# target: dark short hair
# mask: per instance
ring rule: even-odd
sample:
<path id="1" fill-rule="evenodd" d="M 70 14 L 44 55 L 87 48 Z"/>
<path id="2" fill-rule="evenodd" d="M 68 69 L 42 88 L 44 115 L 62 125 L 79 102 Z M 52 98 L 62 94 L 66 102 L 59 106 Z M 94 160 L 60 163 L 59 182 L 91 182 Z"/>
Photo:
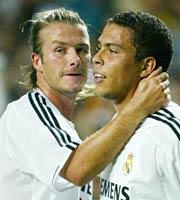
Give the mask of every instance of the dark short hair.
<path id="1" fill-rule="evenodd" d="M 78 13 L 70 10 L 66 10 L 65 8 L 60 8 L 58 9 L 48 10 L 36 13 L 33 15 L 32 20 L 29 20 L 22 25 L 22 31 L 26 26 L 26 24 L 29 28 L 29 40 L 28 40 L 33 53 L 34 52 L 40 54 L 41 58 L 43 57 L 42 50 L 42 43 L 41 39 L 39 35 L 40 31 L 46 26 L 51 23 L 61 22 L 68 23 L 72 25 L 82 25 L 86 27 L 87 28 L 86 24 L 85 23 L 81 18 Z M 33 67 L 34 66 L 24 66 L 26 67 L 22 67 L 23 77 L 23 82 L 21 82 L 25 87 L 29 88 L 33 88 L 37 86 L 36 83 L 37 82 L 36 71 Z"/>
<path id="2" fill-rule="evenodd" d="M 134 45 L 136 48 L 136 54 L 135 59 L 136 61 L 140 61 L 145 58 L 149 56 L 153 56 L 156 60 L 157 64 L 157 66 L 161 66 L 163 67 L 163 71 L 167 71 L 172 59 L 173 51 L 172 37 L 170 31 L 163 21 L 156 17 L 147 13 L 141 12 L 126 11 L 119 13 L 115 14 L 112 18 L 107 19 L 107 24 L 111 24 L 113 23 L 118 25 L 127 27 L 131 28 L 134 32 Z"/>

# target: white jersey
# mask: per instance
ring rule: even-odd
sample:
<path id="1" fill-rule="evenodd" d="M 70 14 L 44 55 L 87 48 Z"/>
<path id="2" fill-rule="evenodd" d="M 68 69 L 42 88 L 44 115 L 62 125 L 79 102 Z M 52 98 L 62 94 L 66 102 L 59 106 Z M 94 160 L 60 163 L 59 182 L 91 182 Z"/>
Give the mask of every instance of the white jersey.
<path id="1" fill-rule="evenodd" d="M 59 176 L 59 173 L 66 161 L 72 152 L 81 142 L 75 129 L 74 124 L 67 120 L 40 90 L 35 90 L 21 97 L 20 99 L 9 104 L 0 121 L 0 199 L 5 200 L 87 200 L 92 199 L 92 195 L 91 183 L 81 188 L 76 186 Z"/>
<path id="2" fill-rule="evenodd" d="M 118 200 L 180 200 L 180 107 L 172 101 L 167 107 L 149 116 L 139 127 L 136 132 L 115 160 L 101 173 L 100 178 L 101 182 L 100 189 L 101 200 L 111 200 L 109 199 Z"/>

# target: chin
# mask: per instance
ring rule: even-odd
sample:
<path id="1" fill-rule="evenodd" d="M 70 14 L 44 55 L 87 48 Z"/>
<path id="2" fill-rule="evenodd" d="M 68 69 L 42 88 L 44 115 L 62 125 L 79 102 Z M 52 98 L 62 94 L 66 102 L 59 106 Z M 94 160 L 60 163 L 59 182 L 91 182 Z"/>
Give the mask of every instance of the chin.
<path id="1" fill-rule="evenodd" d="M 101 90 L 96 89 L 96 91 L 95 92 L 98 97 L 109 100 L 112 100 L 111 95 L 109 92 Z"/>
<path id="2" fill-rule="evenodd" d="M 101 98 L 107 100 L 115 102 L 118 101 L 119 102 L 120 100 L 120 102 L 124 99 L 121 95 L 116 93 L 117 94 L 115 94 L 111 92 L 106 90 L 107 91 L 103 90 L 100 90 L 96 89 L 96 95 Z"/>
<path id="3" fill-rule="evenodd" d="M 77 87 L 75 88 L 70 88 L 69 90 L 65 90 L 69 93 L 75 94 L 80 92 L 81 90 L 82 92 L 82 87 Z"/>

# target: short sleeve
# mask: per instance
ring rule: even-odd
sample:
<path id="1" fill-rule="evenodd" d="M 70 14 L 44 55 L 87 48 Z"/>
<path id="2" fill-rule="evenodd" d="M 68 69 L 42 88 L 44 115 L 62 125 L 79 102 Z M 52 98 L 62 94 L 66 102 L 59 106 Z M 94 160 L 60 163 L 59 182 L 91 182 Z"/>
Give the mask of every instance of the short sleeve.
<path id="1" fill-rule="evenodd" d="M 60 171 L 69 157 L 72 152 L 81 142 L 75 130 L 70 130 L 74 127 L 70 127 L 66 130 L 53 126 L 48 125 L 44 125 L 36 114 L 27 112 L 27 115 L 21 116 L 13 110 L 8 117 L 7 123 L 6 140 L 6 145 L 9 157 L 13 160 L 15 164 L 23 173 L 27 173 L 34 177 L 44 184 L 52 188 L 57 189 L 57 179 L 58 181 L 58 189 L 61 190 L 74 186 L 72 184 L 62 178 L 58 177 Z"/>

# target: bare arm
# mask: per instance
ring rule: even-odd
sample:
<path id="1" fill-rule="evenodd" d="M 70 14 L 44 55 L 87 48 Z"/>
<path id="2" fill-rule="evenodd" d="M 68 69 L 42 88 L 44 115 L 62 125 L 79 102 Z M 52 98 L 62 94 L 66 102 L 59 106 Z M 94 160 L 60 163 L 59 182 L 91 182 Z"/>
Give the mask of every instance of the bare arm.
<path id="1" fill-rule="evenodd" d="M 60 173 L 61 176 L 69 180 L 77 185 L 83 185 L 90 181 L 106 167 L 116 156 L 122 149 L 125 144 L 132 135 L 139 123 L 148 115 L 153 112 L 157 110 L 168 102 L 168 95 L 163 91 L 165 90 L 161 83 L 161 82 L 166 80 L 168 76 L 164 73 L 157 75 L 160 71 L 156 70 L 147 78 L 141 81 L 134 95 L 123 110 L 119 113 L 117 113 L 116 117 L 107 124 L 101 129 L 92 135 L 79 145 L 79 147 L 73 152 L 63 168 Z M 163 84 L 167 87 L 168 83 Z"/>

